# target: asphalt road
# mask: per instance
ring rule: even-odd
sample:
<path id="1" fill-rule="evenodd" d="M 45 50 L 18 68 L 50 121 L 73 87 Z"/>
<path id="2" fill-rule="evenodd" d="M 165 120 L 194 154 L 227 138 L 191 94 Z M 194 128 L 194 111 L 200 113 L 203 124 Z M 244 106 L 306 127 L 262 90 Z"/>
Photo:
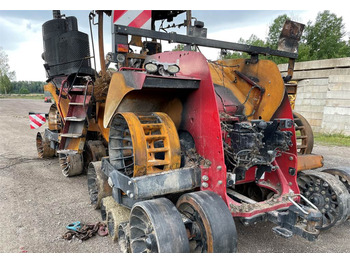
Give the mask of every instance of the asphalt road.
<path id="1" fill-rule="evenodd" d="M 40 253 L 107 253 L 119 251 L 117 245 L 111 242 L 109 238 L 97 236 L 83 242 L 76 239 L 69 242 L 60 238 L 66 232 L 65 225 L 78 220 L 84 223 L 94 223 L 101 220 L 100 213 L 90 206 L 88 198 L 86 176 L 67 178 L 62 175 L 57 158 L 45 160 L 37 158 L 35 140 L 37 131 L 43 131 L 45 127 L 35 130 L 29 128 L 28 111 L 47 113 L 50 105 L 40 100 L 12 99 L 0 99 L 0 211 L 0 252 L 9 253 L 25 252 Z M 321 233 L 318 239 L 314 243 L 297 236 L 287 239 L 275 235 L 272 231 L 273 224 L 266 222 L 247 227 L 236 221 L 238 236 L 238 252 L 247 253 L 350 253 L 350 220 L 343 224 Z M 342 147 L 328 147 L 315 145 L 314 153 L 323 154 L 325 159 L 325 167 L 349 164 L 350 148 Z"/>

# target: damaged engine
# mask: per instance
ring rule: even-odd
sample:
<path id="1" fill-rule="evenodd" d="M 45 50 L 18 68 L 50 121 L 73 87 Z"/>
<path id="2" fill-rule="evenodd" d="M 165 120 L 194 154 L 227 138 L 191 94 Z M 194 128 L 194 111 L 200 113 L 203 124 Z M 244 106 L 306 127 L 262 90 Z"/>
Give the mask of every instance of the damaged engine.
<path id="1" fill-rule="evenodd" d="M 290 129 L 293 125 L 293 121 L 290 119 L 274 119 L 273 121 L 255 120 L 248 122 L 222 122 L 222 126 L 224 131 L 224 140 L 225 160 L 228 172 L 235 174 L 235 180 L 244 180 L 246 171 L 253 166 L 257 166 L 256 177 L 256 182 L 260 179 L 264 172 L 268 172 L 274 170 L 272 163 L 280 154 L 282 152 L 288 151 L 293 144 L 291 139 L 292 135 L 292 131 L 283 131 L 283 129 Z"/>

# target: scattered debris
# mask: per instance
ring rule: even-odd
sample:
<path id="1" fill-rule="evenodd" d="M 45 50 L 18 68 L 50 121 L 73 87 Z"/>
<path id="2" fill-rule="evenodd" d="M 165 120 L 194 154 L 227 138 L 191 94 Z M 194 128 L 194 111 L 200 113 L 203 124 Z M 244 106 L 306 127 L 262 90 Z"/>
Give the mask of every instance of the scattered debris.
<path id="1" fill-rule="evenodd" d="M 96 235 L 97 234 L 100 236 L 104 236 L 108 235 L 108 230 L 106 224 L 102 222 L 98 222 L 95 224 L 83 224 L 79 222 L 80 227 L 78 226 L 75 227 L 74 230 L 69 230 L 61 237 L 66 240 L 70 240 L 75 237 L 82 241 L 86 240 Z"/>

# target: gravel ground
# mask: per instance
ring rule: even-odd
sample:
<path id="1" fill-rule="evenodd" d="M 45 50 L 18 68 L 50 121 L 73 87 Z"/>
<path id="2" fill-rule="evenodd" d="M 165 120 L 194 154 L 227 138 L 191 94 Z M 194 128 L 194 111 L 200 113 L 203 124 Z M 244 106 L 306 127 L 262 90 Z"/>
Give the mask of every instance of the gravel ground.
<path id="1" fill-rule="evenodd" d="M 29 125 L 28 111 L 47 113 L 50 105 L 40 100 L 12 99 L 0 99 L 0 106 L 0 211 L 0 252 L 9 253 L 29 252 L 34 253 L 110 253 L 119 251 L 117 245 L 111 242 L 109 238 L 97 236 L 83 242 L 77 240 L 67 241 L 60 238 L 66 231 L 65 226 L 74 221 L 80 221 L 84 223 L 95 223 L 101 220 L 100 213 L 90 206 L 85 176 L 66 178 L 62 175 L 57 159 L 51 159 L 45 160 L 37 158 L 35 140 L 37 131 L 44 131 L 44 126 L 37 130 L 30 130 Z M 236 221 L 238 236 L 238 251 L 242 253 L 306 253 L 320 252 L 325 253 L 350 253 L 350 220 L 343 224 L 321 233 L 317 241 L 309 242 L 297 236 L 287 239 L 275 235 L 271 230 L 274 225 L 268 222 L 246 227 Z M 350 153 L 350 148 L 342 147 L 330 147 L 315 145 L 314 153 L 324 155 L 326 167 L 338 166 L 348 164 L 348 157 Z"/>

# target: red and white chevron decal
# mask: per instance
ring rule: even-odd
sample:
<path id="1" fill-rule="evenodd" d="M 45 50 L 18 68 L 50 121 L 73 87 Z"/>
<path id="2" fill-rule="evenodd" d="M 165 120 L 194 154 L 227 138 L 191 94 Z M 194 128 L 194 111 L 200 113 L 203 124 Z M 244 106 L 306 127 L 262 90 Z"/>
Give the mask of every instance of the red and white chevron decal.
<path id="1" fill-rule="evenodd" d="M 112 18 L 113 24 L 117 24 L 126 26 L 139 28 L 151 30 L 151 23 L 152 11 L 150 10 L 115 10 L 114 9 Z"/>
<path id="2" fill-rule="evenodd" d="M 36 129 L 42 126 L 46 121 L 45 114 L 29 114 L 30 124 L 30 128 L 32 129 Z"/>

